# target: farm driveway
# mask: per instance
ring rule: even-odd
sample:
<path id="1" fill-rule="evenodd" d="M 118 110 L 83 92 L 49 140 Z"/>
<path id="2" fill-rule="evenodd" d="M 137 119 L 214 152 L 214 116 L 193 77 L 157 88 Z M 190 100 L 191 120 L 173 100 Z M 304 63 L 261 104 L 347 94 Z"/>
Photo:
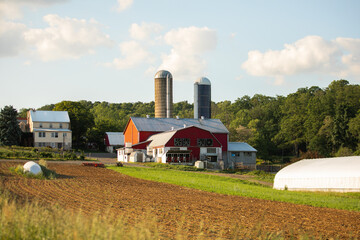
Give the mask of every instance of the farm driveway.
<path id="1" fill-rule="evenodd" d="M 49 163 L 49 168 L 54 170 L 63 176 L 55 180 L 48 181 L 32 179 L 26 179 L 18 176 L 10 175 L 8 168 L 17 164 L 13 161 L 1 161 L 0 166 L 0 183 L 2 187 L 8 189 L 19 197 L 33 199 L 37 198 L 46 203 L 52 204 L 56 202 L 65 208 L 77 210 L 81 207 L 84 212 L 89 214 L 99 211 L 110 210 L 116 214 L 124 216 L 126 220 L 132 223 L 145 214 L 150 214 L 156 217 L 161 235 L 165 238 L 174 237 L 180 223 L 183 234 L 188 238 L 198 236 L 201 226 L 205 238 L 212 238 L 216 237 L 231 238 L 237 232 L 241 237 L 248 236 L 257 231 L 253 229 L 260 229 L 264 232 L 276 233 L 281 232 L 285 237 L 304 235 L 321 237 L 325 239 L 338 236 L 341 240 L 360 236 L 360 212 L 355 212 L 306 206 L 248 198 L 211 193 L 190 189 L 169 184 L 153 182 L 134 178 L 103 168 L 97 168 L 71 164 Z"/>

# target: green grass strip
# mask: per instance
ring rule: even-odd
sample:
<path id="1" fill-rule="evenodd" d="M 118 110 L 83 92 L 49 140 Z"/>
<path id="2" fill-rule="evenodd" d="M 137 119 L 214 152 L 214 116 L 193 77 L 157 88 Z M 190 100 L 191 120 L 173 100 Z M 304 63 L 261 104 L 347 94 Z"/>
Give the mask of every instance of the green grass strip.
<path id="1" fill-rule="evenodd" d="M 123 167 L 109 166 L 108 168 L 130 176 L 148 180 L 173 184 L 205 191 L 223 194 L 232 195 L 284 202 L 314 206 L 357 211 L 360 211 L 360 193 L 342 193 L 308 192 L 297 192 L 277 190 L 259 184 L 237 179 L 226 177 L 203 174 L 196 172 L 181 171 L 157 168 Z"/>

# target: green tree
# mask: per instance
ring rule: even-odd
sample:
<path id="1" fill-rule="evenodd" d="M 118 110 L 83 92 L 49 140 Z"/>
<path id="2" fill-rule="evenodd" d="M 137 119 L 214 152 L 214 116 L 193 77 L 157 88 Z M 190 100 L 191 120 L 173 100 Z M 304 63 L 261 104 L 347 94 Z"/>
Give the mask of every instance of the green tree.
<path id="1" fill-rule="evenodd" d="M 77 148 L 84 147 L 86 140 L 86 133 L 94 124 L 94 120 L 93 116 L 87 108 L 79 102 L 66 101 L 62 101 L 62 102 L 55 104 L 54 111 L 67 111 L 69 115 L 71 124 L 72 135 L 73 139 L 73 146 Z"/>
<path id="2" fill-rule="evenodd" d="M 283 115 L 280 124 L 280 130 L 278 134 L 274 138 L 277 142 L 279 144 L 284 148 L 291 146 L 293 146 L 294 152 L 296 156 L 299 156 L 299 152 L 301 144 L 306 144 L 305 129 L 304 125 L 306 120 L 306 113 L 308 102 L 311 97 L 311 92 L 306 88 L 300 88 L 296 93 L 288 95 L 285 100 L 280 109 Z"/>
<path id="3" fill-rule="evenodd" d="M 21 109 L 20 109 L 18 113 L 18 117 L 23 118 L 27 118 L 27 114 L 30 109 L 31 108 L 23 108 Z"/>
<path id="4" fill-rule="evenodd" d="M 181 118 L 192 118 L 194 117 L 193 108 L 193 104 L 190 104 L 186 101 L 181 101 L 183 102 L 174 103 L 173 107 L 174 117 L 178 116 Z"/>
<path id="5" fill-rule="evenodd" d="M 356 138 L 358 143 L 360 143 L 360 110 L 357 115 L 349 121 L 349 131 L 352 135 L 355 139 Z"/>
<path id="6" fill-rule="evenodd" d="M 1 110 L 0 115 L 0 144 L 3 145 L 9 146 L 14 145 L 18 145 L 20 144 L 21 132 L 17 120 L 17 110 L 15 109 L 11 106 L 6 106 Z"/>
<path id="7" fill-rule="evenodd" d="M 49 104 L 44 106 L 43 106 L 37 109 L 38 110 L 46 111 L 50 111 L 54 110 L 55 106 L 55 104 Z"/>

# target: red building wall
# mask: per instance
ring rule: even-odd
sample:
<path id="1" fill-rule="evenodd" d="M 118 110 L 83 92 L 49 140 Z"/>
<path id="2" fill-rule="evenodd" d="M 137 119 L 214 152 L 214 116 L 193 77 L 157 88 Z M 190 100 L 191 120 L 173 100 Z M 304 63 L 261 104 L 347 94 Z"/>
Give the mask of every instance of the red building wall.
<path id="1" fill-rule="evenodd" d="M 226 133 L 213 133 L 213 134 L 221 144 L 222 146 L 222 151 L 224 152 L 228 151 L 228 134 Z"/>
<path id="2" fill-rule="evenodd" d="M 104 139 L 105 140 L 105 144 L 106 146 L 110 146 L 109 139 L 108 140 L 108 136 L 106 133 Z"/>
<path id="3" fill-rule="evenodd" d="M 149 137 L 155 134 L 159 133 L 161 132 L 147 132 L 143 131 L 139 133 L 140 137 L 140 142 L 146 141 Z"/>
<path id="4" fill-rule="evenodd" d="M 189 138 L 190 140 L 190 146 L 187 146 L 188 149 L 191 150 L 191 158 L 199 159 L 200 157 L 200 148 L 197 144 L 197 139 L 201 138 L 212 139 L 213 141 L 213 145 L 208 147 L 222 147 L 221 143 L 220 143 L 214 135 L 208 131 L 195 127 L 190 127 L 180 130 L 178 130 L 174 136 L 170 139 L 166 145 L 166 147 L 180 147 L 174 145 L 174 139 L 177 138 Z"/>

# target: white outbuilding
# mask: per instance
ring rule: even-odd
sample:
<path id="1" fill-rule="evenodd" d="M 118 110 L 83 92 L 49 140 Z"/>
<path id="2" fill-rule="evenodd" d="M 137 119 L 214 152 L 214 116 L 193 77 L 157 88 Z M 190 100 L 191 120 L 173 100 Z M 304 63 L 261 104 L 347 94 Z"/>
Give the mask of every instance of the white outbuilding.
<path id="1" fill-rule="evenodd" d="M 349 157 L 326 158 L 318 159 L 307 159 L 296 162 L 280 170 L 276 175 L 274 181 L 274 189 L 284 190 L 284 189 L 296 191 L 323 191 L 346 192 L 360 192 L 360 156 L 353 156 Z"/>

